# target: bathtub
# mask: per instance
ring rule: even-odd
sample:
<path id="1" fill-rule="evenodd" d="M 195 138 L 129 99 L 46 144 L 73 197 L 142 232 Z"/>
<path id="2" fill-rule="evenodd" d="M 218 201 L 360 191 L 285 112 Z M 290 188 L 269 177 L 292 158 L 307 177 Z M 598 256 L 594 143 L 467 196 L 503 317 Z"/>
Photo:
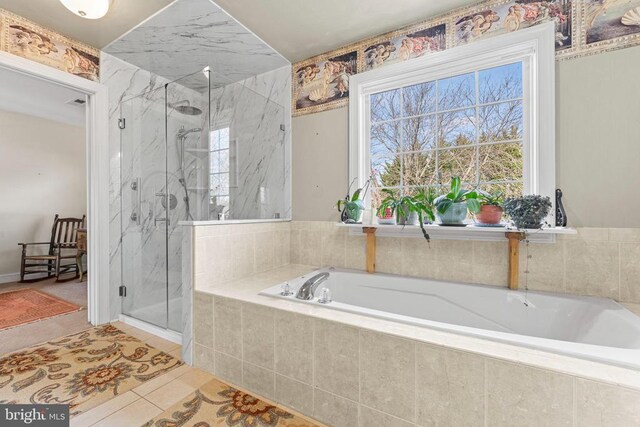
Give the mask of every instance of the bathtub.
<path id="1" fill-rule="evenodd" d="M 612 300 L 603 298 L 574 296 L 530 291 L 514 291 L 500 287 L 456 283 L 383 274 L 371 274 L 343 269 L 325 268 L 288 281 L 293 295 L 281 296 L 282 283 L 264 290 L 259 294 L 324 307 L 414 325 L 457 333 L 627 367 L 640 368 L 640 318 Z M 320 272 L 329 272 L 329 278 L 320 284 L 313 300 L 306 301 L 295 298 L 297 291 L 306 280 Z M 325 304 L 318 303 L 318 297 L 324 287 L 330 290 L 332 301 Z"/>

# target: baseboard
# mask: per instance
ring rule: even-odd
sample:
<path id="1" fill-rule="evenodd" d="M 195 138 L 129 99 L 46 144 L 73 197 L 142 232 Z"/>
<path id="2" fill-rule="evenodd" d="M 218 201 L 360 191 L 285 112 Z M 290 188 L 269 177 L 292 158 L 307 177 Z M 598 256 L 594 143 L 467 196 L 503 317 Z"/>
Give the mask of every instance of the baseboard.
<path id="1" fill-rule="evenodd" d="M 20 274 L 18 273 L 11 273 L 7 274 L 0 274 L 0 284 L 14 282 L 16 282 L 20 280 Z"/>
<path id="2" fill-rule="evenodd" d="M 0 284 L 15 282 L 18 282 L 20 279 L 20 273 L 10 273 L 8 274 L 0 274 Z M 46 273 L 42 273 L 44 274 L 29 274 L 26 278 L 30 280 L 33 279 L 45 278 L 46 277 Z"/>
<path id="3" fill-rule="evenodd" d="M 137 319 L 131 317 L 123 314 L 119 314 L 119 320 L 124 323 L 144 331 L 152 334 L 169 341 L 173 342 L 177 344 L 182 344 L 182 334 L 171 330 L 165 329 Z"/>

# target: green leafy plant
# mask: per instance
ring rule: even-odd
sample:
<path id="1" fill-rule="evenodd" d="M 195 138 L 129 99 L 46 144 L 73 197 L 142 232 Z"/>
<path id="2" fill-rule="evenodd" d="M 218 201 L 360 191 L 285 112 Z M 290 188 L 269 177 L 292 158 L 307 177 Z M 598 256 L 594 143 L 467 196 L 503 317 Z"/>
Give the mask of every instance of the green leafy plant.
<path id="1" fill-rule="evenodd" d="M 478 193 L 474 191 L 462 188 L 460 177 L 453 177 L 451 180 L 450 191 L 447 193 L 436 198 L 434 202 L 437 210 L 440 214 L 444 214 L 453 204 L 466 202 L 468 210 L 474 213 L 480 212 L 480 203 L 478 200 Z"/>
<path id="2" fill-rule="evenodd" d="M 358 222 L 363 211 L 364 211 L 365 207 L 363 199 L 369 187 L 370 181 L 368 180 L 363 188 L 358 188 L 351 196 L 350 193 L 351 187 L 355 181 L 355 178 L 350 185 L 347 194 L 344 199 L 339 200 L 336 202 L 336 206 L 341 215 L 341 220 L 344 222 Z"/>
<path id="3" fill-rule="evenodd" d="M 538 229 L 542 227 L 544 220 L 553 206 L 549 197 L 537 195 L 527 195 L 517 198 L 511 198 L 506 200 L 504 204 L 505 212 L 509 215 L 516 226 L 521 229 Z"/>
<path id="4" fill-rule="evenodd" d="M 493 206 L 502 207 L 504 203 L 504 199 L 502 191 L 496 191 L 492 193 L 487 192 L 483 191 L 477 191 L 477 199 L 481 205 L 488 205 Z"/>
<path id="5" fill-rule="evenodd" d="M 415 196 L 415 200 L 424 205 L 424 214 L 427 219 L 432 222 L 435 221 L 435 209 L 436 211 L 435 201 L 438 197 L 438 193 L 434 187 L 423 187 L 418 189 Z"/>
<path id="6" fill-rule="evenodd" d="M 425 197 L 419 194 L 415 196 L 406 195 L 400 196 L 396 195 L 391 189 L 382 189 L 381 191 L 386 195 L 377 210 L 378 215 L 383 215 L 388 208 L 394 211 L 398 220 L 402 218 L 407 219 L 411 213 L 415 213 L 418 217 L 419 225 L 425 239 L 429 242 L 430 238 L 424 227 L 424 223 L 425 215 L 432 220 L 435 218 L 432 208 Z"/>

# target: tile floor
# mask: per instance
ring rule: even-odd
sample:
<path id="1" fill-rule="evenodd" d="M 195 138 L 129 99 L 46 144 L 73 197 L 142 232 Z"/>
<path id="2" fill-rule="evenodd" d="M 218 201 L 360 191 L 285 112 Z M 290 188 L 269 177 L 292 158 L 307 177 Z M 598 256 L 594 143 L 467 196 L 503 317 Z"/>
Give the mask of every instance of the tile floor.
<path id="1" fill-rule="evenodd" d="M 184 365 L 161 376 L 147 382 L 71 419 L 71 426 L 132 426 L 141 425 L 159 414 L 176 402 L 185 397 L 207 381 L 213 378 L 210 374 L 188 366 Z M 181 359 L 181 346 L 148 333 L 121 322 L 112 323 L 124 332 L 176 357 Z"/>
<path id="2" fill-rule="evenodd" d="M 0 284 L 0 293 L 20 289 L 32 288 L 84 307 L 84 310 L 58 316 L 0 331 L 0 355 L 38 344 L 55 338 L 79 332 L 92 326 L 88 321 L 87 304 L 87 281 L 80 282 L 76 279 L 66 282 L 55 283 L 55 278 L 31 283 L 10 283 Z"/>
<path id="3" fill-rule="evenodd" d="M 70 427 L 90 427 L 136 426 L 143 424 L 157 416 L 193 392 L 198 388 L 215 377 L 204 371 L 187 365 L 183 365 L 161 376 L 147 382 L 112 399 L 78 416 L 71 419 Z M 148 333 L 121 322 L 113 322 L 114 326 L 139 339 L 178 358 L 181 358 L 181 346 Z M 285 408 L 288 411 L 299 416 L 295 411 Z"/>

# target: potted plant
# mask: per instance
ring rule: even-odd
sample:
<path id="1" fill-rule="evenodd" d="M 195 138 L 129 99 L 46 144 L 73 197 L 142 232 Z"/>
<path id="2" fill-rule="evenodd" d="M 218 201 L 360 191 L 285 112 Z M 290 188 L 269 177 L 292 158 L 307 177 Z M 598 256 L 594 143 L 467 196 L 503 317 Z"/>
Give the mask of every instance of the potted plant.
<path id="1" fill-rule="evenodd" d="M 468 211 L 475 213 L 480 212 L 480 205 L 477 199 L 478 197 L 476 192 L 462 188 L 460 177 L 452 177 L 451 182 L 450 191 L 446 194 L 440 196 L 435 199 L 436 214 L 441 225 L 451 225 L 456 226 L 463 225 Z"/>
<path id="2" fill-rule="evenodd" d="M 425 206 L 424 214 L 424 218 L 423 222 L 427 223 L 431 223 L 435 221 L 435 209 L 436 211 L 435 201 L 438 196 L 437 192 L 434 187 L 423 187 L 419 188 L 415 197 L 416 201 L 420 202 Z"/>
<path id="3" fill-rule="evenodd" d="M 428 218 L 434 218 L 433 210 L 418 196 L 414 197 L 409 195 L 397 196 L 392 190 L 386 189 L 381 190 L 387 195 L 382 201 L 377 210 L 378 217 L 391 211 L 395 212 L 396 216 L 396 220 L 399 225 L 419 225 L 426 240 L 429 240 L 430 238 L 424 227 L 425 216 Z"/>
<path id="4" fill-rule="evenodd" d="M 386 206 L 378 209 L 377 212 L 378 224 L 387 225 L 396 225 L 396 218 L 394 208 Z"/>
<path id="5" fill-rule="evenodd" d="M 355 178 L 350 185 L 347 194 L 344 199 L 337 201 L 336 206 L 341 215 L 341 221 L 347 223 L 361 223 L 363 214 L 365 207 L 363 200 L 366 194 L 370 181 L 368 180 L 363 188 L 358 188 L 350 197 L 350 190 Z"/>
<path id="6" fill-rule="evenodd" d="M 475 216 L 478 223 L 482 225 L 495 225 L 500 224 L 503 212 L 502 204 L 505 203 L 501 192 L 499 191 L 492 193 L 482 191 L 478 191 L 477 193 L 480 206 L 480 210 Z"/>
<path id="7" fill-rule="evenodd" d="M 387 189 L 382 189 L 382 191 L 386 196 L 381 202 L 377 210 L 378 217 L 387 216 L 390 211 L 394 213 L 398 225 L 418 225 L 418 216 L 411 208 L 413 201 L 411 196 L 400 196 L 395 194 L 393 190 Z"/>
<path id="8" fill-rule="evenodd" d="M 511 198 L 506 200 L 504 204 L 504 208 L 516 227 L 520 229 L 540 229 L 544 223 L 547 216 L 552 206 L 549 197 L 537 195 L 527 195 L 517 198 Z"/>

